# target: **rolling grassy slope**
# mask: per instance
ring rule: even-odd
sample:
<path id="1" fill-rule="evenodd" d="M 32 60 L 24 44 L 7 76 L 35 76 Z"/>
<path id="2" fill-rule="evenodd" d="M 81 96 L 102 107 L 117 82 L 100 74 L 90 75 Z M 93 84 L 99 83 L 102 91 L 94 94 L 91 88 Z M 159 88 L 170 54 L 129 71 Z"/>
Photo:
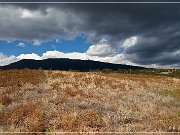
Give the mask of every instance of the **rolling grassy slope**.
<path id="1" fill-rule="evenodd" d="M 180 125 L 180 80 L 173 78 L 156 76 L 134 75 L 114 73 L 90 72 L 55 71 L 35 70 L 24 70 L 1 70 L 0 72 L 0 132 L 11 132 L 20 131 L 29 132 L 33 131 L 48 132 L 75 131 L 88 132 L 143 132 L 179 132 L 178 128 Z"/>

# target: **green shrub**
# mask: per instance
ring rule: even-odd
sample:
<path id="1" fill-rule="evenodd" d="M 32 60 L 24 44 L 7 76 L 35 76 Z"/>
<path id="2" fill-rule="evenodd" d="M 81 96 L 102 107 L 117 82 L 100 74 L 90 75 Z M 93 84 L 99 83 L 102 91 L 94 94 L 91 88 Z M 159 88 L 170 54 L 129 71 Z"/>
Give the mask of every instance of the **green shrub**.
<path id="1" fill-rule="evenodd" d="M 106 68 L 101 70 L 103 73 L 112 73 L 114 71 L 111 69 Z"/>

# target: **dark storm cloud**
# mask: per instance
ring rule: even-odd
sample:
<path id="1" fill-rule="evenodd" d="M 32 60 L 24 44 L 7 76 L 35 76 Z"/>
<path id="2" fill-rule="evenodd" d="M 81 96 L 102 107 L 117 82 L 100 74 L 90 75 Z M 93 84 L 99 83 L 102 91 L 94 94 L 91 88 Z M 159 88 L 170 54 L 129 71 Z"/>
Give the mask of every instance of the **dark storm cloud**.
<path id="1" fill-rule="evenodd" d="M 95 43 L 98 43 L 102 38 L 106 38 L 108 43 L 112 45 L 113 48 L 117 48 L 121 46 L 124 40 L 133 36 L 138 36 L 138 41 L 136 45 L 126 49 L 125 56 L 130 60 L 135 63 L 143 65 L 153 64 L 164 65 L 175 65 L 180 66 L 179 52 L 180 48 L 180 10 L 180 4 L 6 4 L 4 5 L 0 5 L 0 18 L 1 16 L 0 25 L 2 26 L 0 29 L 0 38 L 9 40 L 13 39 L 32 40 L 36 39 L 41 40 L 46 40 L 55 36 L 58 36 L 66 38 L 72 38 L 78 34 L 81 33 L 87 34 L 89 39 Z M 47 0 L 41 0 L 45 2 Z"/>
<path id="2" fill-rule="evenodd" d="M 98 36 L 103 35 L 111 35 L 111 41 L 112 46 L 115 41 L 115 47 L 121 41 L 129 37 L 134 36 L 139 37 L 138 41 L 136 45 L 127 49 L 125 54 L 130 61 L 143 65 L 151 64 L 166 65 L 175 65 L 180 63 L 179 54 L 174 55 L 180 48 L 180 17 L 179 19 L 180 13 L 180 5 L 174 4 L 170 4 L 166 5 L 162 4 L 147 4 L 137 5 L 135 4 L 131 5 L 127 4 L 121 5 L 110 5 L 101 5 L 101 8 L 99 10 L 98 6 L 94 6 L 94 8 L 89 7 L 85 7 L 89 14 L 88 26 L 92 29 L 96 30 L 97 29 L 95 38 L 98 40 Z M 78 9 L 85 10 L 79 7 L 75 7 Z M 97 22 L 93 21 L 97 19 Z M 97 24 L 95 23 L 100 22 Z"/>

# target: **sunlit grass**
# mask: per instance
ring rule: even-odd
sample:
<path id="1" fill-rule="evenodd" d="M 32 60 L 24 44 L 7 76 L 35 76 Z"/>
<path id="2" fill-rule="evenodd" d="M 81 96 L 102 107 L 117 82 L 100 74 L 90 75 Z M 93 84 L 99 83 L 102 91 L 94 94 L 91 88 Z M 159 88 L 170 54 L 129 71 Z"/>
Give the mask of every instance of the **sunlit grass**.
<path id="1" fill-rule="evenodd" d="M 172 78 L 156 76 L 134 75 L 116 73 L 88 72 L 60 71 L 28 70 L 11 70 L 7 71 L 0 71 L 0 131 L 4 132 L 5 131 L 11 132 L 20 131 L 38 131 L 42 132 L 65 131 L 80 131 L 87 132 L 85 131 L 93 132 L 91 131 L 132 132 L 153 131 L 164 132 L 177 132 L 179 131 L 177 127 L 180 126 L 180 112 L 179 108 L 180 104 L 180 93 L 179 88 L 180 84 L 180 80 Z M 170 127 L 175 126 L 175 129 Z"/>

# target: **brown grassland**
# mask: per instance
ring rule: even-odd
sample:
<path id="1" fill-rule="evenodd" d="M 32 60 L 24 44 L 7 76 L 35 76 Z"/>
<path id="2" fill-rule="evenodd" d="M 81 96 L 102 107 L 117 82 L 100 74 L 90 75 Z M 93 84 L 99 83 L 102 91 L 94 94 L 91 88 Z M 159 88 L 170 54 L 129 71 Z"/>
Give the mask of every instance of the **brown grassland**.
<path id="1" fill-rule="evenodd" d="M 116 73 L 88 72 L 59 71 L 29 70 L 14 70 L 0 71 L 0 132 L 66 132 L 118 132 L 180 132 L 180 80 L 175 78 L 146 75 L 132 75 Z"/>

